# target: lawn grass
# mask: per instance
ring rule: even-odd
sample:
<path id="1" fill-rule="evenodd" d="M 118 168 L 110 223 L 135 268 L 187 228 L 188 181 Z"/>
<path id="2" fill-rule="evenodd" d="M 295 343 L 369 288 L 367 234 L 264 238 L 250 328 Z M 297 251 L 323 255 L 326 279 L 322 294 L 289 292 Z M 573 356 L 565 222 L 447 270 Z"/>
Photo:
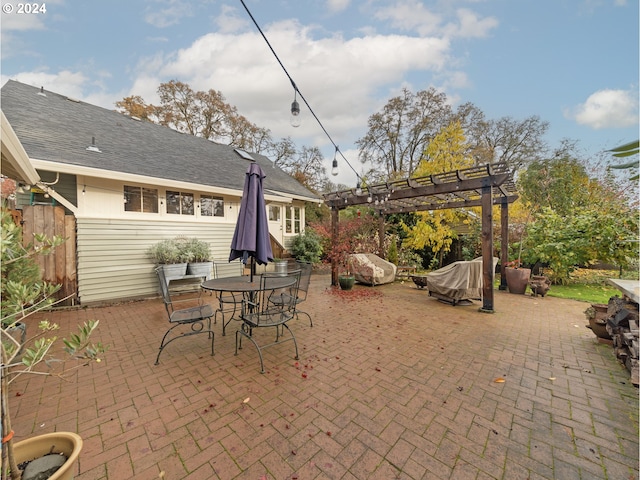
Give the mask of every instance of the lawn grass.
<path id="1" fill-rule="evenodd" d="M 566 285 L 552 285 L 547 295 L 553 297 L 569 299 L 593 303 L 607 304 L 609 300 L 612 296 L 622 297 L 620 290 L 608 284 L 607 278 L 620 278 L 620 271 L 612 270 L 579 269 L 572 273 L 570 283 Z M 623 278 L 637 280 L 638 276 L 638 271 L 624 272 Z M 528 288 L 526 294 L 531 293 Z M 496 284 L 496 287 L 499 283 L 499 277 Z"/>
<path id="2" fill-rule="evenodd" d="M 555 297 L 583 301 L 590 303 L 608 304 L 609 299 L 613 296 L 621 296 L 621 292 L 616 288 L 610 286 L 598 284 L 571 284 L 569 285 L 552 285 L 547 295 L 551 297 Z"/>

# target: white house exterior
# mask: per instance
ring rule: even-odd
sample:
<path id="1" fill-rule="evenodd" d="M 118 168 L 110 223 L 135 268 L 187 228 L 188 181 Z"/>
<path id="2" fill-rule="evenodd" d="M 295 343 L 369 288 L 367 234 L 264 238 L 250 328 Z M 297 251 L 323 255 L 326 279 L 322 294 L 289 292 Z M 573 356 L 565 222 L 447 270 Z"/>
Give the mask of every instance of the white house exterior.
<path id="1" fill-rule="evenodd" d="M 161 239 L 182 235 L 208 241 L 217 262 L 227 263 L 247 168 L 251 161 L 259 163 L 266 173 L 264 187 L 271 235 L 286 248 L 304 227 L 304 202 L 321 202 L 320 198 L 308 190 L 262 155 L 244 152 L 200 138 L 180 133 L 165 127 L 137 120 L 122 114 L 10 80 L 2 89 L 2 110 L 41 179 L 26 193 L 18 197 L 19 204 L 54 203 L 62 206 L 76 218 L 78 298 L 82 304 L 148 296 L 158 293 L 152 261 L 145 254 L 148 247 Z"/>

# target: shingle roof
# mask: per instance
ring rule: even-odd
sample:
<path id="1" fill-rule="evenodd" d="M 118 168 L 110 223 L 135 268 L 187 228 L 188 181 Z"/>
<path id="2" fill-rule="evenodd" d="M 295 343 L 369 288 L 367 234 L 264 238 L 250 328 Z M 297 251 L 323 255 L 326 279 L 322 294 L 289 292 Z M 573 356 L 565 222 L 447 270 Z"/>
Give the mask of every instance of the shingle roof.
<path id="1" fill-rule="evenodd" d="M 45 90 L 46 96 L 39 95 L 40 89 L 10 79 L 1 89 L 1 107 L 30 158 L 67 164 L 212 186 L 242 190 L 249 160 L 241 157 L 233 147 L 216 143 L 202 138 L 180 133 L 169 128 L 134 119 L 115 111 L 96 106 Z M 264 189 L 286 193 L 294 196 L 320 198 L 279 168 L 272 168 L 273 164 L 266 156 L 250 153 L 251 157 L 265 170 Z M 87 151 L 93 136 L 101 153 Z"/>

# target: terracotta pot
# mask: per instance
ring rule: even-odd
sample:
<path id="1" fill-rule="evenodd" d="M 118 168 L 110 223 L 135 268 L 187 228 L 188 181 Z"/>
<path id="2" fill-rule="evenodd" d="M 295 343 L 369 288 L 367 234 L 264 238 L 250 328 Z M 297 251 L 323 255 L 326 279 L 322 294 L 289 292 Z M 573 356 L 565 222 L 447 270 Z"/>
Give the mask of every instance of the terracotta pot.
<path id="1" fill-rule="evenodd" d="M 518 268 L 506 267 L 505 272 L 506 280 L 509 292 L 516 294 L 524 294 L 527 288 L 531 273 L 531 270 L 527 268 Z"/>
<path id="2" fill-rule="evenodd" d="M 83 439 L 78 435 L 71 432 L 55 432 L 37 436 L 23 440 L 14 444 L 14 453 L 17 464 L 36 459 L 50 453 L 63 453 L 67 458 L 67 460 L 48 480 L 72 480 L 74 476 L 76 468 L 77 460 L 83 445 Z"/>

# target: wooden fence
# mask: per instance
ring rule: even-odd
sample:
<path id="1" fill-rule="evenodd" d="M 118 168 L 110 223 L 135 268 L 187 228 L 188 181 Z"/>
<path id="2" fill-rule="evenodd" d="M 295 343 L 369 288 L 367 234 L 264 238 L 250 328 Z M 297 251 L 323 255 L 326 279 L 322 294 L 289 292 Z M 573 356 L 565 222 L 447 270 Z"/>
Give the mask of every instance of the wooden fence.
<path id="1" fill-rule="evenodd" d="M 65 215 L 65 210 L 62 206 L 39 205 L 23 206 L 21 222 L 23 229 L 23 242 L 27 244 L 35 241 L 34 234 L 44 234 L 50 237 L 57 235 L 67 239 L 64 243 L 56 248 L 54 252 L 49 255 L 36 257 L 45 281 L 62 285 L 55 297 L 59 300 L 67 298 L 57 305 L 74 305 L 77 301 L 76 237 L 76 224 L 75 217 L 71 215 Z"/>

